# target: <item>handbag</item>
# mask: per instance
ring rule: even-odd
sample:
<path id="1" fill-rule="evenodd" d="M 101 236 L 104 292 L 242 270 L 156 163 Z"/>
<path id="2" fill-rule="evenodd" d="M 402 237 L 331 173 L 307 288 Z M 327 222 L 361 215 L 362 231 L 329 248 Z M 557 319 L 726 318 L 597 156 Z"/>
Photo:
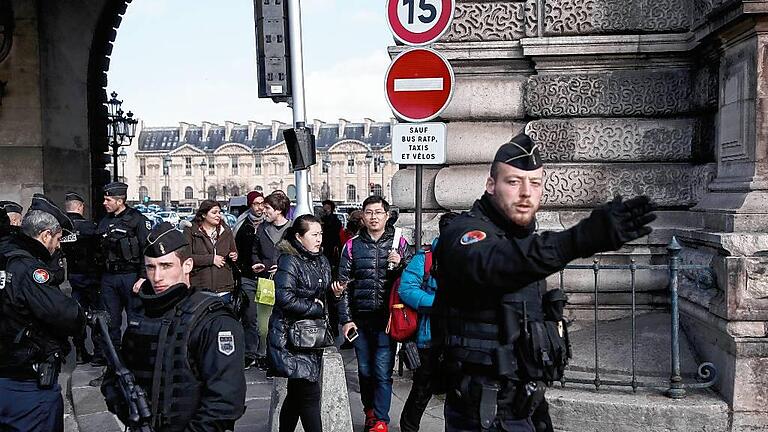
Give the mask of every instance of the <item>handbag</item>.
<path id="1" fill-rule="evenodd" d="M 400 282 L 400 277 L 395 282 L 390 291 L 389 306 L 390 312 L 388 321 L 385 332 L 395 341 L 402 342 L 409 340 L 416 334 L 418 328 L 417 315 L 416 311 L 405 304 L 400 299 L 398 291 Z"/>
<path id="2" fill-rule="evenodd" d="M 419 353 L 418 348 L 416 343 L 412 341 L 402 343 L 398 354 L 401 360 L 409 370 L 415 370 L 421 367 L 421 359 Z"/>
<path id="3" fill-rule="evenodd" d="M 275 284 L 273 279 L 274 273 L 267 278 L 258 278 L 257 283 L 256 291 L 255 302 L 260 304 L 273 306 L 275 303 Z"/>
<path id="4" fill-rule="evenodd" d="M 304 350 L 316 350 L 326 348 L 334 345 L 334 337 L 330 331 L 330 326 L 327 317 L 327 313 L 324 302 L 324 313 L 323 318 L 311 319 L 302 319 L 291 323 L 288 329 L 288 341 L 291 346 L 297 349 Z"/>

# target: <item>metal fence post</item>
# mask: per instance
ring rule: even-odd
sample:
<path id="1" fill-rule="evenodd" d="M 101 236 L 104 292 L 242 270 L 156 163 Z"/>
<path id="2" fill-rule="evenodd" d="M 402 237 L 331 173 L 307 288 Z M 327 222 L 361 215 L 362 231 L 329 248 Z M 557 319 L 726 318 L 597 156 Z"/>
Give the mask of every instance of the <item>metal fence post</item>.
<path id="1" fill-rule="evenodd" d="M 669 279 L 671 310 L 671 364 L 672 368 L 670 380 L 670 385 L 667 391 L 667 395 L 672 398 L 679 399 L 685 397 L 685 391 L 683 387 L 680 366 L 679 337 L 679 315 L 678 292 L 678 279 L 680 268 L 680 254 L 682 249 L 675 236 L 673 236 L 671 241 L 667 247 L 669 258 Z"/>

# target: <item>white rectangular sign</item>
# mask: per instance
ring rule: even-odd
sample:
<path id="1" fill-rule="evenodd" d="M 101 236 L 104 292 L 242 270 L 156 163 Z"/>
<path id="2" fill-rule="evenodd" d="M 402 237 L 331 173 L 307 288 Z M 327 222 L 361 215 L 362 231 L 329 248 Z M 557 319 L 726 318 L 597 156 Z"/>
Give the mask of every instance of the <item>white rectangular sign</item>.
<path id="1" fill-rule="evenodd" d="M 435 165 L 444 164 L 446 160 L 446 125 L 442 123 L 400 123 L 393 126 L 391 135 L 392 139 L 392 154 L 393 162 L 399 164 L 412 164 Z"/>

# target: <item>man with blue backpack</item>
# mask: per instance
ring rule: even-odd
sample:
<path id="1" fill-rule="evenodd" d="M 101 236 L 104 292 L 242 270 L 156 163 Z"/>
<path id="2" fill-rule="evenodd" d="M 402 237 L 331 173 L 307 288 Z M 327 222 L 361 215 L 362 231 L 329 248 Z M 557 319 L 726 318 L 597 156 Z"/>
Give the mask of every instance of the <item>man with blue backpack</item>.
<path id="1" fill-rule="evenodd" d="M 400 427 L 402 432 L 415 432 L 419 430 L 420 421 L 432 396 L 432 381 L 435 370 L 431 353 L 430 313 L 438 283 L 430 274 L 432 258 L 432 252 L 437 246 L 438 238 L 434 238 L 430 248 L 419 250 L 402 273 L 398 292 L 401 301 L 418 312 L 418 329 L 416 340 L 420 361 L 420 366 L 414 370 L 412 387 L 404 406 L 400 418 Z M 447 212 L 440 217 L 439 226 L 440 232 L 458 214 L 451 212 Z"/>

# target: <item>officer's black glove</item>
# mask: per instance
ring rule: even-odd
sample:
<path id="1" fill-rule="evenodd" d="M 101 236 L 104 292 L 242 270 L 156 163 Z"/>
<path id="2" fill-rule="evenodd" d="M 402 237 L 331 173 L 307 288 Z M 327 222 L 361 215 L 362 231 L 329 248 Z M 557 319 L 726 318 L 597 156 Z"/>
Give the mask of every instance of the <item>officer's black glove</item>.
<path id="1" fill-rule="evenodd" d="M 621 196 L 616 196 L 612 201 L 592 211 L 589 217 L 583 220 L 573 228 L 575 245 L 580 257 L 588 257 L 596 253 L 617 250 L 625 243 L 650 234 L 653 229 L 646 225 L 655 220 L 656 216 L 653 212 L 656 208 L 655 204 L 651 202 L 647 196 L 639 196 L 623 202 Z"/>
<path id="2" fill-rule="evenodd" d="M 92 310 L 88 309 L 85 313 L 88 324 L 92 326 L 96 326 L 99 318 L 103 319 L 108 326 L 110 322 L 110 317 L 109 313 L 105 310 Z"/>

